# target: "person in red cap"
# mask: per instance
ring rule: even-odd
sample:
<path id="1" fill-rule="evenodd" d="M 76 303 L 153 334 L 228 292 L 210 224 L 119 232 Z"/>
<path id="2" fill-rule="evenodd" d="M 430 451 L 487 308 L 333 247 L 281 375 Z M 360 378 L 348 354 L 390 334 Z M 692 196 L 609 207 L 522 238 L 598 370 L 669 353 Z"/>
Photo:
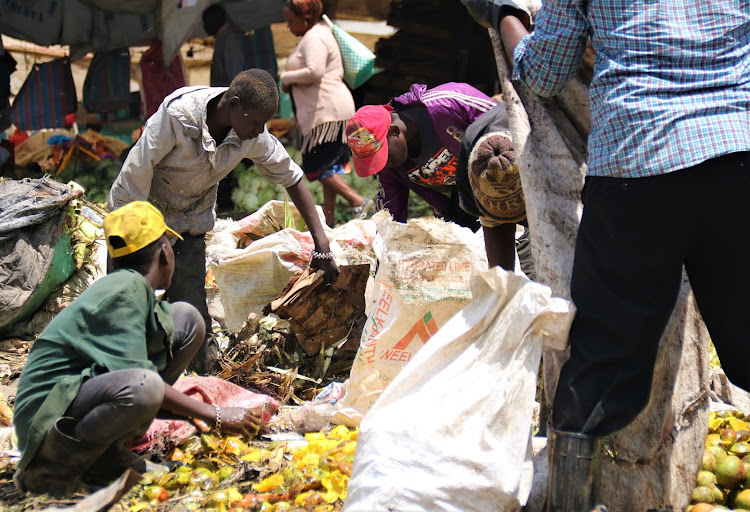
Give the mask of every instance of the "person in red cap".
<path id="1" fill-rule="evenodd" d="M 412 85 L 408 92 L 395 98 L 387 105 L 370 105 L 361 107 L 349 121 L 346 132 L 347 142 L 352 151 L 355 170 L 360 177 L 377 176 L 380 189 L 376 200 L 378 209 L 387 209 L 395 221 L 404 222 L 408 219 L 408 198 L 411 190 L 429 204 L 437 216 L 475 230 L 482 224 L 489 265 L 513 270 L 515 261 L 514 246 L 516 223 L 525 221 L 525 207 L 505 107 L 472 86 L 462 83 L 446 83 L 431 89 L 419 84 Z M 469 130 L 472 137 L 464 137 Z"/>

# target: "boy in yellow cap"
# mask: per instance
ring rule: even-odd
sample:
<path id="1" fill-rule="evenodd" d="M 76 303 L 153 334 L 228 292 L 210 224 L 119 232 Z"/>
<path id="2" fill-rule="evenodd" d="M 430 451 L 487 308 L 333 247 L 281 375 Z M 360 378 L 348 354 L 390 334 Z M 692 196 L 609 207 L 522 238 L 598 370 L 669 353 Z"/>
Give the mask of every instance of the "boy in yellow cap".
<path id="1" fill-rule="evenodd" d="M 19 381 L 14 422 L 22 457 L 14 480 L 19 490 L 62 495 L 74 491 L 82 482 L 102 484 L 141 461 L 128 450 L 133 440 L 143 434 L 160 409 L 181 417 L 199 419 L 222 430 L 254 436 L 260 427 L 260 411 L 241 408 L 221 408 L 192 399 L 171 387 L 191 360 L 202 343 L 205 331 L 203 319 L 194 307 L 184 302 L 169 303 L 157 301 L 153 290 L 169 288 L 174 270 L 174 255 L 168 237 L 179 237 L 166 223 L 160 211 L 146 201 L 136 201 L 110 213 L 104 220 L 105 238 L 115 271 L 96 281 L 52 321 L 33 345 Z"/>

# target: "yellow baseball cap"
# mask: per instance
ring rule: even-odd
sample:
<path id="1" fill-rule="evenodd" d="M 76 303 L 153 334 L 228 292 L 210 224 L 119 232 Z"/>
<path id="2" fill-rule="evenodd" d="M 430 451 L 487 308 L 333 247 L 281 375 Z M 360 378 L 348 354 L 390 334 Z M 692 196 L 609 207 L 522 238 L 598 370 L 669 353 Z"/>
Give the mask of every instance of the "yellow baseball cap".
<path id="1" fill-rule="evenodd" d="M 157 208 L 147 201 L 134 201 L 119 208 L 110 213 L 104 218 L 103 223 L 108 250 L 111 257 L 116 258 L 131 254 L 145 247 L 165 234 L 177 237 L 182 240 L 181 236 L 166 225 L 163 215 Z M 120 237 L 125 243 L 124 247 L 114 248 L 111 244 L 109 239 L 114 236 Z"/>

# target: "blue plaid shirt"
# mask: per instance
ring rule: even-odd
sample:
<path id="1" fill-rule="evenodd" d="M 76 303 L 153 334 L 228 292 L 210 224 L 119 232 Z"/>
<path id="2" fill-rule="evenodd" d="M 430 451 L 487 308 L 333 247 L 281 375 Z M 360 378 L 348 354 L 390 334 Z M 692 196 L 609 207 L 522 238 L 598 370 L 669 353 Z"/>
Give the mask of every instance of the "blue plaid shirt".
<path id="1" fill-rule="evenodd" d="M 577 72 L 589 36 L 596 52 L 594 75 L 590 88 L 592 107 L 592 127 L 589 139 L 588 174 L 593 176 L 634 177 L 652 176 L 690 167 L 716 156 L 750 149 L 750 0 L 546 0 L 538 15 L 535 31 L 521 41 L 514 54 L 514 79 L 523 81 L 538 94 L 548 96 L 558 93 Z"/>

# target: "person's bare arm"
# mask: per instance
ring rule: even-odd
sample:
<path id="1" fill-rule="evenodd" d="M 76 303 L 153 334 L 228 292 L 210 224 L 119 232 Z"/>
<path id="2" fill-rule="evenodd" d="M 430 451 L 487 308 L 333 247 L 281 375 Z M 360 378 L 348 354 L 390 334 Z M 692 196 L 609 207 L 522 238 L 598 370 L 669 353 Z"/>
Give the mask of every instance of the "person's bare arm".
<path id="1" fill-rule="evenodd" d="M 308 227 L 312 236 L 315 246 L 315 251 L 324 254 L 330 253 L 330 245 L 310 194 L 302 179 L 286 189 L 291 199 L 297 208 Z M 338 267 L 333 259 L 323 259 L 313 258 L 311 265 L 313 268 L 317 268 L 325 272 L 324 278 L 327 283 L 332 283 L 337 280 L 339 273 Z"/>
<path id="2" fill-rule="evenodd" d="M 492 227 L 483 227 L 485 246 L 489 267 L 500 266 L 506 270 L 514 271 L 515 261 L 515 224 L 510 223 Z"/>
<path id="3" fill-rule="evenodd" d="M 522 39 L 529 34 L 528 27 L 530 21 L 527 14 L 519 10 L 506 10 L 500 19 L 498 29 L 500 33 L 506 53 L 510 62 L 513 63 L 513 52 Z"/>
<path id="4" fill-rule="evenodd" d="M 209 426 L 216 427 L 217 419 L 216 409 L 211 405 L 192 398 L 178 391 L 171 386 L 164 383 L 164 396 L 162 404 L 162 408 L 176 415 L 199 420 Z M 230 432 L 244 435 L 251 439 L 257 434 L 262 424 L 262 408 L 223 407 L 219 409 L 221 420 L 220 431 L 225 432 Z"/>

